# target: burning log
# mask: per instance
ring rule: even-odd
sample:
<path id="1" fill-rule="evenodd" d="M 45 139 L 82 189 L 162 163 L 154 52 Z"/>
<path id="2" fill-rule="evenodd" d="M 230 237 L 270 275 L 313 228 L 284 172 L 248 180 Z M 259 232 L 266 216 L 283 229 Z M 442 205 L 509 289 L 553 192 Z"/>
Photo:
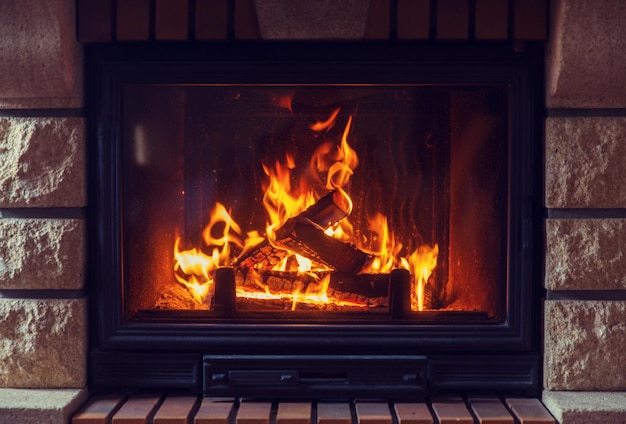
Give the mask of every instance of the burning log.
<path id="1" fill-rule="evenodd" d="M 235 279 L 238 292 L 237 299 L 238 308 L 243 307 L 243 310 L 286 310 L 361 311 L 373 308 L 386 308 L 389 304 L 389 296 L 390 278 L 389 274 L 367 275 L 353 275 L 333 273 L 318 277 L 308 273 L 277 271 L 264 271 L 258 272 L 250 270 L 240 269 L 235 273 Z"/>
<path id="2" fill-rule="evenodd" d="M 334 269 L 347 272 L 358 272 L 369 258 L 367 254 L 355 248 L 354 246 L 324 235 L 324 230 L 347 216 L 350 212 L 350 202 L 341 191 L 333 191 L 319 200 L 313 205 L 296 217 L 290 219 L 280 228 L 275 233 L 275 240 L 273 245 L 267 238 L 240 257 L 234 265 L 245 267 L 252 267 L 258 264 L 263 268 L 272 268 L 287 256 L 289 250 Z"/>
<path id="3" fill-rule="evenodd" d="M 346 293 L 355 293 L 369 298 L 388 297 L 390 288 L 390 278 L 389 274 L 363 274 L 339 273 L 332 273 L 329 286 L 329 290 L 333 290 Z"/>
<path id="4" fill-rule="evenodd" d="M 288 220 L 276 233 L 276 243 L 300 255 L 339 271 L 353 273 L 360 271 L 369 258 L 369 255 L 352 245 L 326 235 L 321 228 L 307 219 L 298 217 Z"/>

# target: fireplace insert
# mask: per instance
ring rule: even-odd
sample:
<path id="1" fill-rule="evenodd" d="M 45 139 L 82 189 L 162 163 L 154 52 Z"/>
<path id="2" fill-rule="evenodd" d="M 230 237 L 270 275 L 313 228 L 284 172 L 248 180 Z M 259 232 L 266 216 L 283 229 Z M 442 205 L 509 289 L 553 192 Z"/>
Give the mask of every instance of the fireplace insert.
<path id="1" fill-rule="evenodd" d="M 90 153 L 92 222 L 93 334 L 90 375 L 92 388 L 179 388 L 211 395 L 245 396 L 413 398 L 440 391 L 465 390 L 538 393 L 540 385 L 538 350 L 538 259 L 539 140 L 541 49 L 530 46 L 519 52 L 503 46 L 454 45 L 314 43 L 226 44 L 192 45 L 101 45 L 88 48 L 92 147 Z"/>

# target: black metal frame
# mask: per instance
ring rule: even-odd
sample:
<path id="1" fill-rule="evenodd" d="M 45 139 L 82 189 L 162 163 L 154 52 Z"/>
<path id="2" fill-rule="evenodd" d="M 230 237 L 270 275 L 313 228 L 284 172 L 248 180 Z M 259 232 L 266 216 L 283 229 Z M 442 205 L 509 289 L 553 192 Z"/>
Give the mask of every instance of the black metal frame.
<path id="1" fill-rule="evenodd" d="M 95 389 L 122 388 L 155 388 L 182 389 L 214 395 L 260 396 L 285 386 L 274 380 L 254 386 L 212 385 L 206 380 L 215 374 L 237 375 L 238 371 L 273 371 L 266 360 L 277 356 L 274 371 L 283 372 L 285 355 L 291 358 L 288 371 L 307 374 L 298 358 L 307 355 L 314 356 L 317 371 L 323 366 L 337 373 L 345 357 L 358 367 L 403 365 L 403 371 L 380 383 L 376 391 L 364 390 L 348 376 L 336 383 L 349 388 L 339 392 L 317 383 L 284 392 L 296 397 L 363 396 L 412 397 L 443 390 L 489 390 L 538 394 L 541 386 L 539 346 L 541 238 L 540 226 L 541 168 L 542 46 L 528 45 L 525 52 L 514 52 L 509 44 L 445 45 L 356 43 L 258 43 L 159 44 L 89 45 L 87 52 L 87 81 L 90 145 L 89 149 L 91 256 L 89 272 L 91 297 L 91 332 L 90 385 Z M 211 75 L 212 82 L 249 83 L 251 74 L 266 83 L 398 83 L 403 81 L 428 84 L 449 83 L 506 83 L 511 90 L 509 216 L 506 320 L 502 323 L 446 323 L 444 319 L 383 324 L 308 323 L 200 322 L 182 314 L 176 322 L 123 323 L 122 245 L 121 224 L 119 94 L 124 82 L 197 83 Z M 419 384 L 407 385 L 407 375 L 420 375 Z M 232 367 L 222 367 L 226 358 Z M 219 361 L 219 373 L 212 368 Z"/>

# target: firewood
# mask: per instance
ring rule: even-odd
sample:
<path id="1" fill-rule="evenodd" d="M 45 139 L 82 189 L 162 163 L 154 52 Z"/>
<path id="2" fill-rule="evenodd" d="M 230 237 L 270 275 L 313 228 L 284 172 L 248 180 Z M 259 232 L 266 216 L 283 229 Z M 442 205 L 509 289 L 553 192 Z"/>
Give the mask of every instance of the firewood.
<path id="1" fill-rule="evenodd" d="M 305 218 L 297 217 L 289 220 L 275 233 L 276 237 L 275 244 L 290 250 L 312 260 L 323 264 L 337 271 L 356 273 L 361 270 L 370 257 L 364 252 L 358 249 L 353 245 L 328 236 L 324 233 L 322 228 Z"/>
<path id="2" fill-rule="evenodd" d="M 389 297 L 390 283 L 390 279 L 389 274 L 365 274 L 343 273 L 332 273 L 329 285 L 329 289 L 341 292 L 354 293 L 370 298 L 385 297 Z"/>
<path id="3" fill-rule="evenodd" d="M 300 218 L 308 220 L 318 226 L 325 229 L 345 218 L 350 212 L 350 207 L 349 202 L 341 192 L 335 190 L 327 194 L 299 215 Z M 271 244 L 266 237 L 262 242 L 242 254 L 235 262 L 235 266 L 250 267 L 257 265 L 262 268 L 266 268 L 271 269 L 286 257 L 290 253 L 283 249 L 278 248 Z M 282 228 L 276 231 L 281 232 Z"/>

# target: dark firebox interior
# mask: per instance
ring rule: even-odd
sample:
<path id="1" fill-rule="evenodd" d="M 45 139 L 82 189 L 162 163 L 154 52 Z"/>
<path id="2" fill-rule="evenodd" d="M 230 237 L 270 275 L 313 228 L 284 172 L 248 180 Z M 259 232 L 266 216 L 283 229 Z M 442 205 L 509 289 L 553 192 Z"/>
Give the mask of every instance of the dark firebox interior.
<path id="1" fill-rule="evenodd" d="M 309 174 L 312 155 L 323 143 L 339 146 L 349 119 L 351 124 L 346 139 L 359 158 L 346 189 L 354 204 L 349 219 L 354 229 L 354 240 L 365 249 L 375 250 L 378 233 L 367 223 L 381 213 L 406 255 L 423 245 L 438 246 L 437 267 L 428 281 L 425 311 L 482 312 L 486 319 L 498 321 L 504 317 L 504 295 L 506 287 L 509 100 L 506 85 L 348 85 L 182 85 L 128 84 L 122 89 L 123 213 L 125 304 L 130 320 L 137 311 L 197 309 L 190 294 L 184 303 L 167 300 L 186 291 L 174 277 L 174 243 L 178 236 L 186 248 L 198 247 L 211 253 L 200 237 L 216 202 L 223 203 L 244 232 L 256 230 L 263 234 L 268 218 L 262 200 L 268 177 L 262 167 L 293 158 L 292 184 L 305 181 L 318 198 L 329 192 L 321 177 Z M 326 121 L 338 110 L 331 127 L 314 131 L 314 124 Z"/>

